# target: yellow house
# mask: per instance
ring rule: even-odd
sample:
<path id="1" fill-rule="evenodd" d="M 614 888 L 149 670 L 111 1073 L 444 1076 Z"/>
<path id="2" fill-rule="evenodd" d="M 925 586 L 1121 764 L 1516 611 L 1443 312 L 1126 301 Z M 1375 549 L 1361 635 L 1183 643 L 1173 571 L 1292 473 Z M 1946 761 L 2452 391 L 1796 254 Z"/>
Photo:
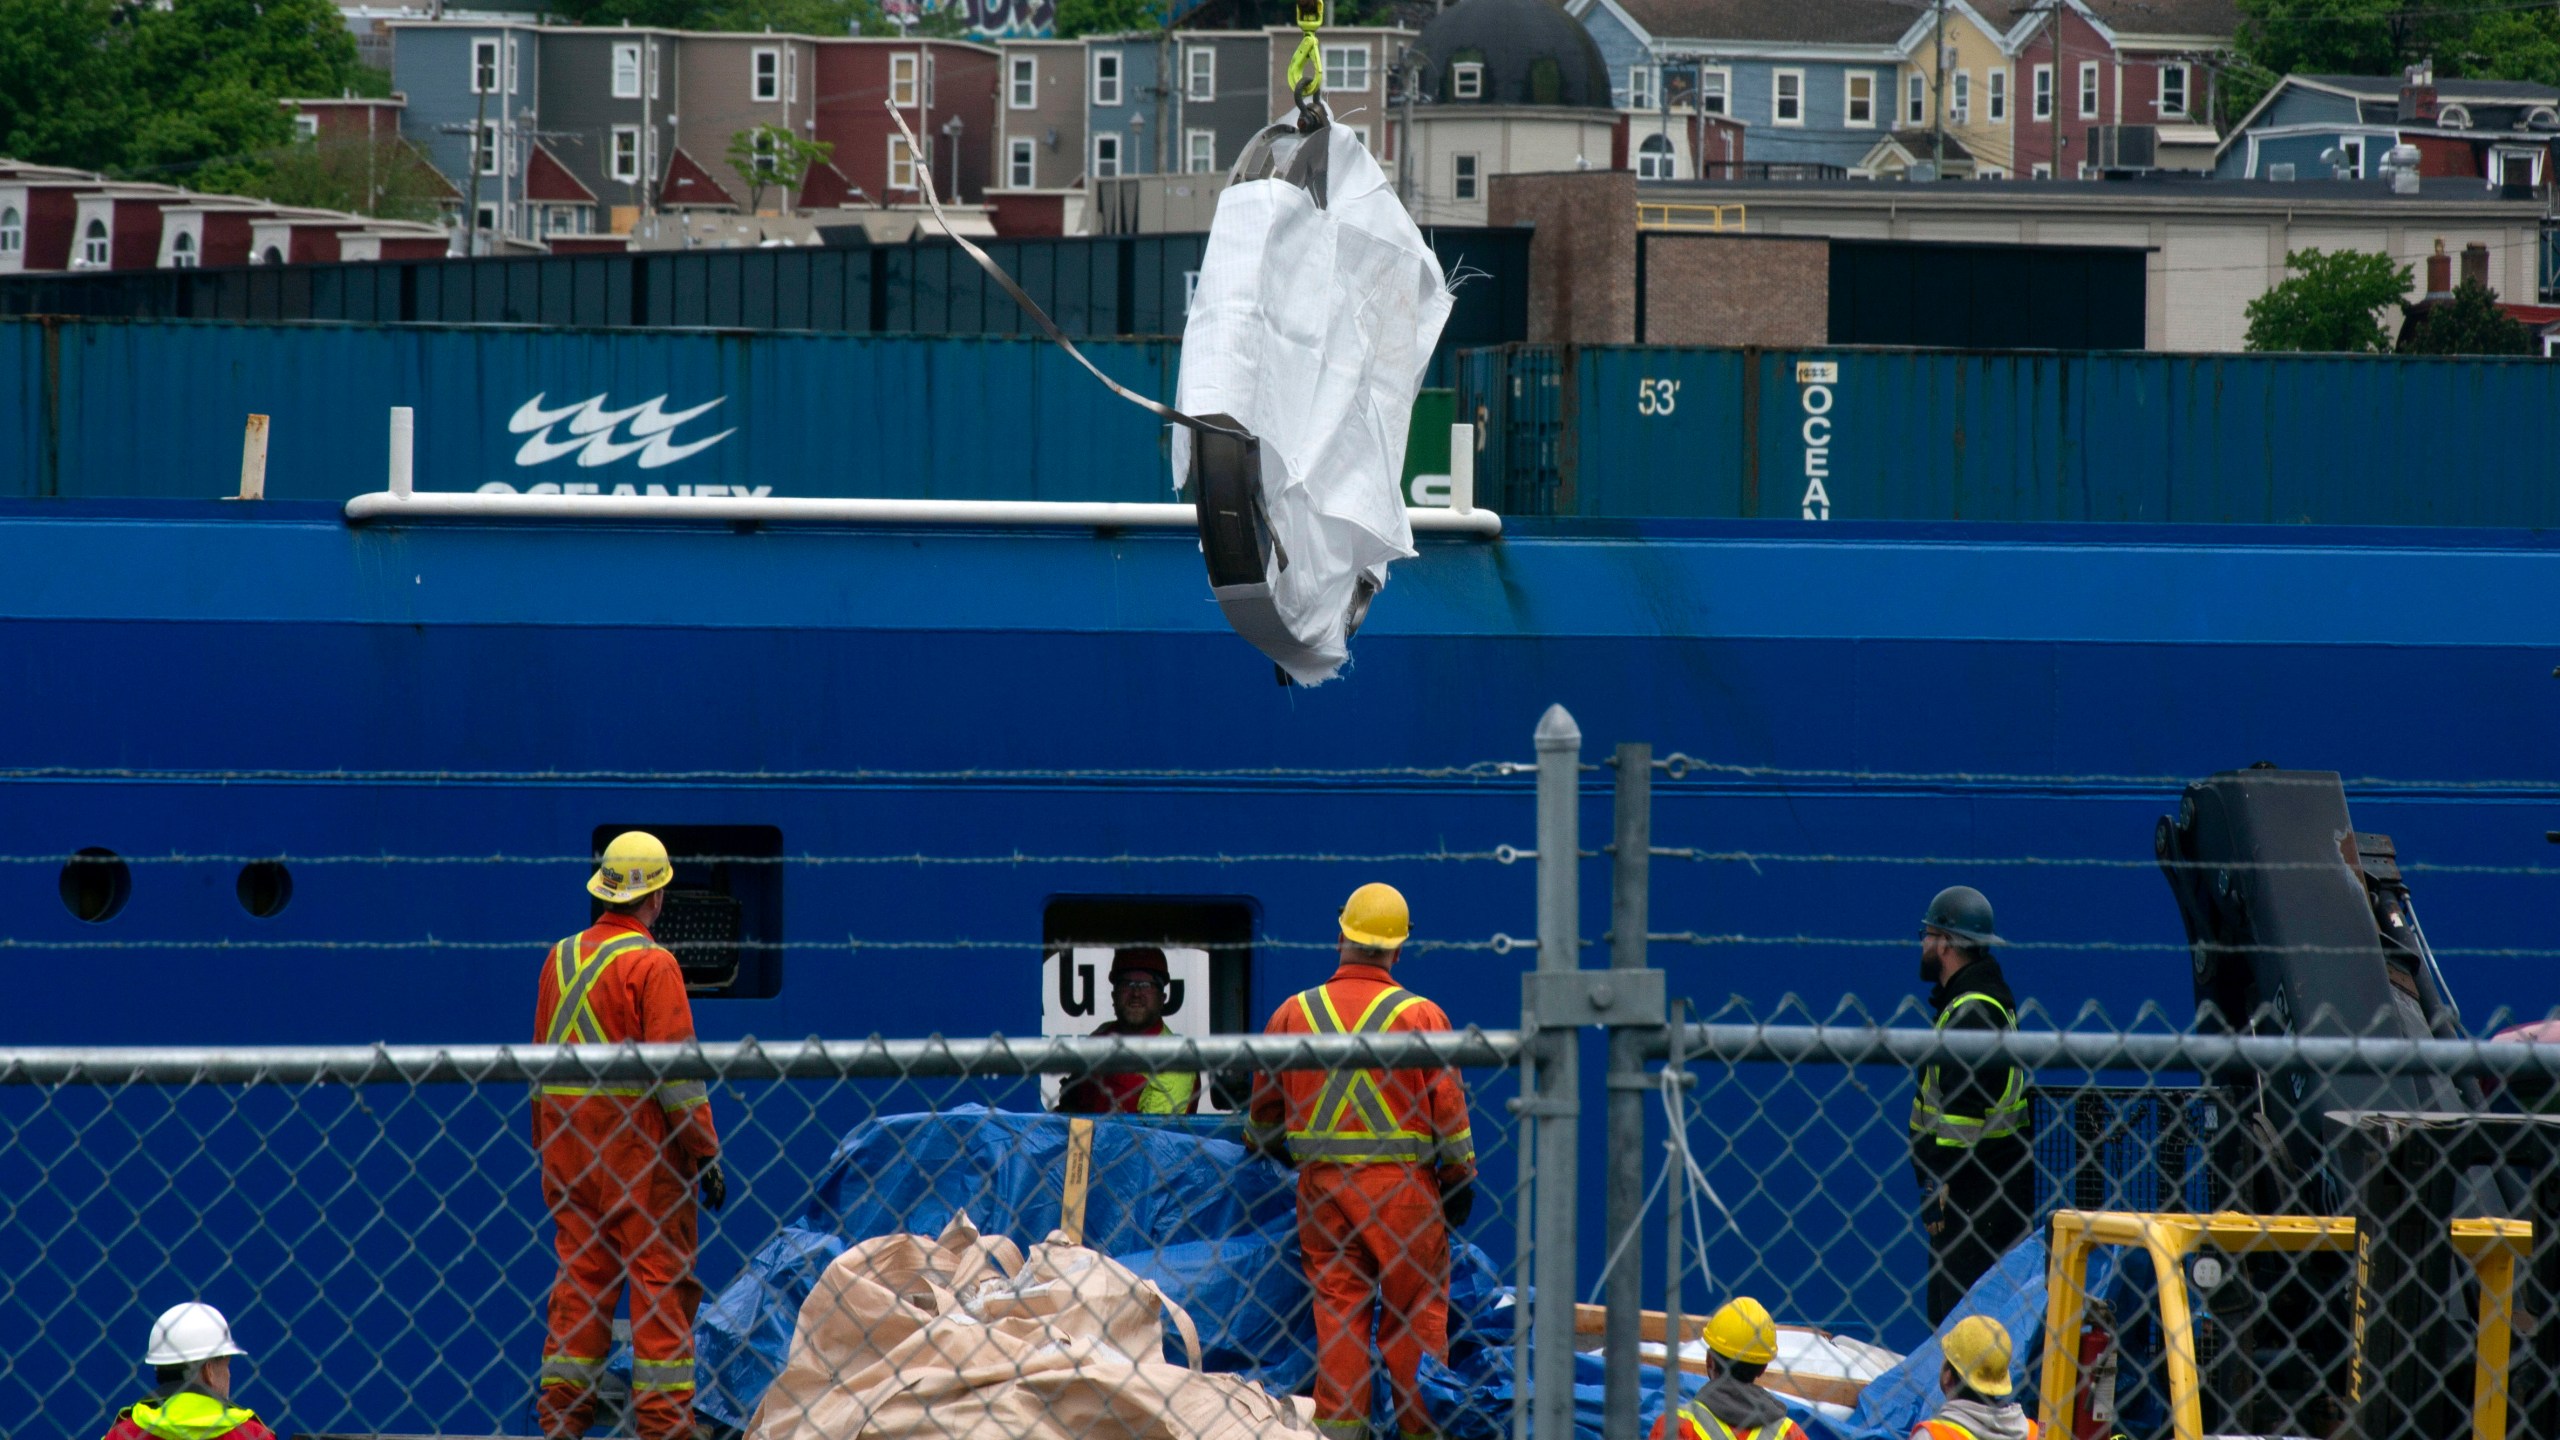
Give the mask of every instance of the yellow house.
<path id="1" fill-rule="evenodd" d="M 1862 168 L 1879 176 L 1899 177 L 1911 162 L 1929 160 L 1935 155 L 1938 111 L 1944 104 L 1947 176 L 2002 177 L 2014 174 L 2015 136 L 2020 106 L 2009 36 L 1982 16 L 1967 0 L 1944 0 L 1943 7 L 1923 8 L 1898 45 L 1906 58 L 1896 73 L 1892 133 L 1881 139 Z M 1942 53 L 1946 61 L 1943 89 L 1938 74 Z"/>

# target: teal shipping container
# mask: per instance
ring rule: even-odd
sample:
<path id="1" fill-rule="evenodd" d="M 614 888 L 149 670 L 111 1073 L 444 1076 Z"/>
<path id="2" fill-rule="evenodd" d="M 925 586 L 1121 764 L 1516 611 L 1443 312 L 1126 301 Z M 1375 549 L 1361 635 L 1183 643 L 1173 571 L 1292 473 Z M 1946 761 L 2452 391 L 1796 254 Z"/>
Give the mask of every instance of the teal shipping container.
<path id="1" fill-rule="evenodd" d="M 1646 517 L 2540 527 L 2560 525 L 2560 366 L 2538 358 L 2419 358 L 2295 355 L 1522 346 L 1461 354 L 1459 413 L 1480 425 L 1478 487 L 1482 502 L 1511 514 Z"/>
<path id="2" fill-rule="evenodd" d="M 416 484 L 425 490 L 984 499 L 1165 501 L 1174 498 L 1159 421 L 1108 394 L 1065 353 L 1044 340 L 418 326 L 266 326 L 198 322 L 0 320 L 0 401 L 19 422 L 0 428 L 0 496 L 211 497 L 237 492 L 245 416 L 271 417 L 265 493 L 272 498 L 335 499 L 384 488 L 391 407 L 414 409 Z M 1097 340 L 1081 346 L 1106 373 L 1143 394 L 1172 396 L 1179 345 L 1171 341 Z"/>

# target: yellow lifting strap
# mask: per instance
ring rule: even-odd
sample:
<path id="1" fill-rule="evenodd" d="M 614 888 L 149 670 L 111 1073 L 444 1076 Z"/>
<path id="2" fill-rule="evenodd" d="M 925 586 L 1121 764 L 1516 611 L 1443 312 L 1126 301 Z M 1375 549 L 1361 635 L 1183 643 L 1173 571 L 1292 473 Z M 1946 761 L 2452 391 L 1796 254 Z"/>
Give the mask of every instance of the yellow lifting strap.
<path id="1" fill-rule="evenodd" d="M 1321 96 L 1324 80 L 1318 33 L 1324 21 L 1324 0 L 1296 0 L 1296 22 L 1303 35 L 1287 68 L 1286 77 L 1292 93 L 1303 100 Z"/>

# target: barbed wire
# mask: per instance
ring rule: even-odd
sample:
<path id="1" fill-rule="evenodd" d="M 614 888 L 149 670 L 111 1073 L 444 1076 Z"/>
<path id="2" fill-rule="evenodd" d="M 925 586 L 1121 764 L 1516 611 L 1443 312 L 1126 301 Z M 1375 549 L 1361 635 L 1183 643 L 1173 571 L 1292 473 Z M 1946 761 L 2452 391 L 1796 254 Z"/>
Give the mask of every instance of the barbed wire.
<path id="1" fill-rule="evenodd" d="M 1675 751 L 1655 759 L 1653 765 L 1675 781 L 1696 773 L 1751 779 L 1805 780 L 1856 785 L 1889 784 L 2029 785 L 2064 788 L 2102 786 L 2180 789 L 2209 777 L 2189 775 L 2030 773 L 1955 771 L 1894 771 L 1742 764 L 1708 760 Z M 2560 780 L 2487 779 L 2483 780 L 2442 780 L 2340 775 L 2334 782 L 2324 774 L 2290 775 L 2280 771 L 2242 771 L 2253 784 L 2326 786 L 2334 783 L 2351 790 L 2550 792 L 2560 795 Z"/>
<path id="2" fill-rule="evenodd" d="M 1218 940 L 1183 937 L 1114 940 L 1082 938 L 988 940 L 984 939 L 882 939 L 848 937 L 838 940 L 722 940 L 715 948 L 763 951 L 972 951 L 1053 952 L 1072 949 L 1159 949 L 1335 951 L 1340 940 L 1287 940 L 1264 937 L 1242 940 Z M 462 940 L 428 936 L 409 939 L 256 938 L 65 940 L 0 936 L 0 951 L 247 950 L 397 951 L 402 950 L 521 951 L 540 954 L 559 942 L 559 935 L 532 940 Z M 1538 948 L 1534 937 L 1515 938 L 1500 932 L 1475 940 L 1408 940 L 1401 949 L 1408 952 L 1483 951 L 1499 954 Z"/>
<path id="3" fill-rule="evenodd" d="M 1212 865 L 1297 864 L 1513 863 L 1535 852 L 1505 845 L 1483 850 L 1438 850 L 1363 854 L 1350 852 L 1033 854 L 1018 851 L 1002 855 L 939 855 L 921 851 L 864 855 L 796 854 L 675 854 L 674 863 L 831 866 L 934 866 L 979 867 L 1036 865 L 1195 864 Z M 128 854 L 117 851 L 110 855 L 52 854 L 0 854 L 0 865 L 117 864 L 457 865 L 596 865 L 601 857 L 595 853 L 533 854 L 514 853 L 410 855 L 385 854 L 189 853 Z"/>
<path id="4" fill-rule="evenodd" d="M 2260 861 L 2211 861 L 2091 856 L 1954 856 L 1832 852 L 1769 852 L 1657 846 L 1650 852 L 1657 858 L 1684 859 L 1703 863 L 1778 864 L 1861 864 L 1936 867 L 2068 868 L 2217 871 L 2333 871 L 2342 867 L 2344 860 Z M 2560 867 L 2404 861 L 2394 862 L 2403 873 L 2457 874 L 2526 877 L 2560 877 Z"/>
<path id="5" fill-rule="evenodd" d="M 148 781 L 174 783 L 465 784 L 723 783 L 743 785 L 1059 782 L 1158 780 L 1162 781 L 1452 779 L 1495 779 L 1534 774 L 1535 761 L 1480 761 L 1447 766 L 1160 768 L 1031 768 L 732 770 L 303 770 L 275 768 L 193 770 L 173 768 L 60 766 L 0 767 L 0 781 Z"/>
<path id="6" fill-rule="evenodd" d="M 1917 944 L 1917 935 L 1893 938 L 1755 934 L 1688 931 L 1647 932 L 1648 942 L 1709 947 L 1776 946 L 1818 948 L 1911 948 Z M 2156 953 L 2190 954 L 2192 946 L 2183 942 L 2091 940 L 2087 941 L 2003 941 L 2001 949 L 2020 951 Z M 2378 945 L 2330 945 L 2308 944 L 2266 945 L 2210 943 L 2206 948 L 2231 954 L 2324 954 L 2372 956 Z M 2441 957 L 2560 958 L 2560 947 L 2471 947 L 2429 946 L 2430 952 Z"/>

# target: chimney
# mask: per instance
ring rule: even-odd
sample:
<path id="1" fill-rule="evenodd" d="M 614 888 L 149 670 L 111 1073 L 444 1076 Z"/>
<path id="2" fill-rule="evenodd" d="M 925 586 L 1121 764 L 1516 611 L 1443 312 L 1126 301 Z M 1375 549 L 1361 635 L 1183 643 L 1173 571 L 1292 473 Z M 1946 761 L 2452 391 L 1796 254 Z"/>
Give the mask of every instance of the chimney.
<path id="1" fill-rule="evenodd" d="M 2452 261 L 2445 251 L 2443 242 L 2440 238 L 2435 241 L 2433 253 L 2427 258 L 2427 287 L 2425 301 L 2440 301 L 2449 299 L 2452 291 Z"/>
<path id="2" fill-rule="evenodd" d="M 2397 110 L 2398 123 L 2433 126 L 2438 123 L 2438 97 L 2433 78 L 2432 63 L 2430 58 L 2407 67 Z"/>
<path id="3" fill-rule="evenodd" d="M 2485 290 L 2490 287 L 2490 252 L 2488 246 L 2480 241 L 2467 244 L 2461 258 L 2461 276 L 2464 283 L 2475 283 Z"/>

